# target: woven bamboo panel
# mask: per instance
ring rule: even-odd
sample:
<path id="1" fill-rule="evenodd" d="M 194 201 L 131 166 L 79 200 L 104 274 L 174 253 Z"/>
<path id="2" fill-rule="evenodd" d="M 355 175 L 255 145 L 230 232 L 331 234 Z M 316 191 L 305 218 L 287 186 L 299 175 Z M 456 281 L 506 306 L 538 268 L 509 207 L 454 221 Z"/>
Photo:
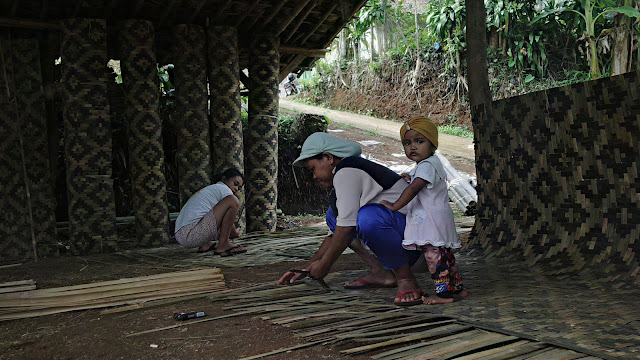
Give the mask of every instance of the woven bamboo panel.
<path id="1" fill-rule="evenodd" d="M 228 291 L 223 294 L 213 294 L 210 298 L 215 302 L 224 301 L 227 310 L 233 310 L 237 316 L 249 316 L 270 322 L 273 326 L 285 326 L 292 331 L 300 344 L 286 347 L 241 359 L 257 359 L 278 354 L 289 354 L 298 349 L 324 344 L 339 349 L 342 355 L 365 355 L 372 359 L 569 359 L 600 359 L 598 353 L 573 347 L 563 347 L 510 333 L 487 330 L 456 319 L 452 317 L 429 313 L 427 306 L 402 309 L 363 292 L 334 289 L 327 291 L 310 281 L 308 285 L 276 286 L 271 283 L 254 285 Z M 619 357 L 605 355 L 601 358 L 610 359 Z M 162 328 L 140 333 L 166 330 Z M 202 321 L 216 321 L 215 317 Z M 233 315 L 222 315 L 226 318 Z"/>
<path id="2" fill-rule="evenodd" d="M 640 163 L 640 71 L 609 78 L 538 92 L 494 102 L 486 109 L 483 104 L 473 110 L 477 163 L 479 203 L 473 242 L 483 246 L 487 254 L 498 256 L 511 256 L 525 260 L 527 265 L 544 264 L 551 274 L 579 272 L 612 281 L 630 280 L 640 284 L 640 205 L 638 176 Z"/>
<path id="3" fill-rule="evenodd" d="M 253 38 L 249 47 L 252 60 L 249 67 L 249 74 L 253 87 L 249 95 L 248 127 L 245 131 L 245 156 L 247 183 L 247 231 L 274 231 L 276 226 L 277 184 L 277 167 L 278 113 L 279 38 L 272 36 L 261 35 Z"/>
<path id="4" fill-rule="evenodd" d="M 4 223 L 0 227 L 0 260 L 16 260 L 30 257 L 33 253 L 29 224 L 27 201 L 20 149 L 19 133 L 15 103 L 15 94 L 7 90 L 15 88 L 12 74 L 13 64 L 11 53 L 12 45 L 8 31 L 0 31 L 0 65 L 8 71 L 0 71 L 0 117 L 0 212 Z"/>
<path id="5" fill-rule="evenodd" d="M 116 249 L 115 214 L 112 173 L 112 152 L 111 129 L 107 96 L 107 81 L 111 81 L 106 64 L 108 59 L 106 45 L 106 24 L 104 20 L 88 19 L 70 19 L 63 21 L 61 51 L 62 59 L 62 75 L 65 100 L 63 108 L 65 145 L 65 152 L 71 248 L 74 253 L 82 254 Z"/>
<path id="6" fill-rule="evenodd" d="M 128 20 L 120 23 L 120 49 L 122 76 L 126 91 L 126 114 L 129 123 L 128 132 L 128 140 L 130 156 L 130 164 L 133 193 L 133 206 L 135 210 L 137 236 L 140 246 L 158 246 L 168 241 L 168 207 L 166 199 L 166 182 L 164 170 L 164 153 L 161 132 L 161 120 L 158 113 L 159 90 L 154 42 L 155 33 L 152 22 L 141 20 Z"/>
<path id="7" fill-rule="evenodd" d="M 123 255 L 136 261 L 153 265 L 161 262 L 173 268 L 185 268 L 217 266 L 222 268 L 233 267 L 249 267 L 288 261 L 305 260 L 313 256 L 328 233 L 328 227 L 315 227 L 313 228 L 300 228 L 279 232 L 257 232 L 244 235 L 234 241 L 248 248 L 248 252 L 237 256 L 226 257 L 214 256 L 212 252 L 196 254 L 193 249 L 187 249 L 176 245 L 145 249 L 136 249 L 123 252 Z M 353 253 L 348 248 L 344 253 Z"/>
<path id="8" fill-rule="evenodd" d="M 213 26 L 206 29 L 208 47 L 207 52 L 209 63 L 208 75 L 209 81 L 211 117 L 211 142 L 212 168 L 213 174 L 221 174 L 225 169 L 233 167 L 244 173 L 244 159 L 243 136 L 241 113 L 241 106 L 239 68 L 238 39 L 237 29 L 233 27 Z M 246 225 L 246 218 L 244 210 L 239 215 L 238 225 L 244 229 Z M 245 202 L 244 188 L 238 195 L 242 209 Z"/>
<path id="9" fill-rule="evenodd" d="M 55 222 L 55 198 L 49 163 L 46 114 L 42 84 L 39 44 L 37 38 L 30 36 L 17 36 L 13 42 L 12 51 L 16 89 L 16 97 L 24 146 L 24 151 L 27 174 L 29 182 L 30 196 L 33 218 L 34 233 L 38 256 L 48 256 L 57 254 Z"/>
<path id="10" fill-rule="evenodd" d="M 177 141 L 177 160 L 179 176 L 179 182 L 180 202 L 182 207 L 193 194 L 211 183 L 211 174 L 209 140 L 209 123 L 207 113 L 207 104 L 208 100 L 207 89 L 205 35 L 203 27 L 192 25 L 180 25 L 175 28 L 174 34 L 175 54 L 173 83 L 175 90 Z"/>

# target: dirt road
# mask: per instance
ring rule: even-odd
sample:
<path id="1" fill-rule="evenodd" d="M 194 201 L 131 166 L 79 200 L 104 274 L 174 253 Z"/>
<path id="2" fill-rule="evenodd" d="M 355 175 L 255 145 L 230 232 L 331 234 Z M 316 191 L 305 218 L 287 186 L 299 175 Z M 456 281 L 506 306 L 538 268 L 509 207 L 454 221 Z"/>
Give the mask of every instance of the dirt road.
<path id="1" fill-rule="evenodd" d="M 401 123 L 352 113 L 334 110 L 302 104 L 281 98 L 279 104 L 282 109 L 304 113 L 308 113 L 324 115 L 328 116 L 331 121 L 352 126 L 359 129 L 376 133 L 380 135 L 398 140 Z M 438 148 L 443 154 L 462 158 L 473 161 L 475 160 L 474 148 L 472 139 L 465 138 L 439 133 L 439 139 L 440 147 Z"/>

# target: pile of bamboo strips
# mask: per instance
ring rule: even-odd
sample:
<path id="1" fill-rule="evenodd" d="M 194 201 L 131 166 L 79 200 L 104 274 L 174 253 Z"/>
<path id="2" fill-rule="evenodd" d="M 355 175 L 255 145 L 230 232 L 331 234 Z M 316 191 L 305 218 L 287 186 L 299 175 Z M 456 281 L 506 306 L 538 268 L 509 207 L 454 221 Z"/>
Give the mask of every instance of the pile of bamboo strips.
<path id="1" fill-rule="evenodd" d="M 39 316 L 71 311 L 137 304 L 152 300 L 172 298 L 216 292 L 226 288 L 223 275 L 217 267 L 208 269 L 166 273 L 156 275 L 85 284 L 47 289 L 40 289 L 0 294 L 0 321 Z"/>
<path id="2" fill-rule="evenodd" d="M 478 199 L 477 193 L 474 187 L 474 180 L 468 176 L 464 176 L 459 173 L 441 153 L 435 152 L 441 162 L 446 172 L 446 179 L 448 184 L 448 191 L 450 199 L 456 204 L 457 208 L 461 210 L 465 215 L 470 216 L 475 215 L 477 199 Z"/>
<path id="3" fill-rule="evenodd" d="M 7 293 L 11 293 L 32 290 L 36 289 L 36 286 L 34 280 L 24 280 L 20 281 L 16 281 L 0 283 L 0 294 Z"/>

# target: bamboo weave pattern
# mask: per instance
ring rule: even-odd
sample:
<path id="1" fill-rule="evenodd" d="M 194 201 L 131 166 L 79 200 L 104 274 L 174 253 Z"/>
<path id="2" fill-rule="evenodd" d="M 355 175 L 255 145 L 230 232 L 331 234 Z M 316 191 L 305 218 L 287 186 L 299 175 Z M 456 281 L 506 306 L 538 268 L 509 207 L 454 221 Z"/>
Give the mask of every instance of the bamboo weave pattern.
<path id="1" fill-rule="evenodd" d="M 193 194 L 211 183 L 211 174 L 209 140 L 209 124 L 207 114 L 207 100 L 205 36 L 203 27 L 191 25 L 178 25 L 174 33 L 176 49 L 175 48 L 174 78 L 176 109 L 176 121 L 178 133 L 177 148 L 179 179 L 180 202 L 182 207 Z"/>
<path id="2" fill-rule="evenodd" d="M 242 129 L 239 69 L 238 38 L 237 29 L 232 27 L 214 26 L 207 28 L 207 37 L 209 65 L 208 73 L 211 98 L 211 149 L 213 174 L 219 174 L 228 168 L 233 167 L 244 173 L 243 128 Z M 247 225 L 244 210 L 239 216 L 238 225 L 243 228 Z M 238 196 L 242 208 L 246 201 L 244 187 Z"/>
<path id="3" fill-rule="evenodd" d="M 629 280 L 640 283 L 640 207 L 638 175 L 640 164 L 640 71 L 609 78 L 538 92 L 494 102 L 486 109 L 483 104 L 474 109 L 474 124 L 478 179 L 479 209 L 472 242 L 481 244 L 487 252 L 499 256 L 514 256 L 524 259 L 529 266 L 538 263 L 548 265 L 548 271 L 554 274 L 575 272 L 611 280 Z"/>
<path id="4" fill-rule="evenodd" d="M 61 53 L 63 59 L 62 68 L 62 78 L 64 82 L 65 101 L 63 106 L 67 185 L 71 248 L 76 255 L 116 249 L 115 214 L 112 173 L 112 154 L 111 131 L 106 84 L 109 78 L 107 66 L 106 25 L 105 20 L 87 19 L 70 19 L 63 21 Z"/>
<path id="5" fill-rule="evenodd" d="M 247 178 L 247 190 L 250 194 L 247 199 L 247 231 L 274 231 L 276 227 L 277 181 L 278 99 L 279 49 L 279 38 L 271 36 L 256 36 L 251 43 L 250 48 L 252 60 L 249 67 L 249 72 L 253 87 L 250 91 L 248 121 L 248 127 L 245 131 L 245 154 Z"/>
<path id="6" fill-rule="evenodd" d="M 0 31 L 0 60 L 7 71 L 0 71 L 0 104 L 2 108 L 0 112 L 0 160 L 0 212 L 3 217 L 3 223 L 0 227 L 0 252 L 2 260 L 6 260 L 27 258 L 32 255 L 31 237 L 29 230 L 29 222 L 26 193 L 21 159 L 17 117 L 15 103 L 10 102 L 15 100 L 15 95 L 7 91 L 7 84 L 10 89 L 14 88 L 14 80 L 12 76 L 13 60 L 10 55 L 11 46 L 9 33 L 5 31 Z"/>
<path id="7" fill-rule="evenodd" d="M 142 20 L 130 20 L 121 22 L 120 35 L 120 47 L 122 76 L 126 91 L 126 115 L 129 121 L 128 140 L 130 155 L 130 165 L 138 240 L 141 246 L 158 246 L 168 241 L 168 207 L 166 199 L 166 181 L 164 171 L 164 153 L 161 132 L 161 122 L 158 112 L 159 87 L 157 74 L 156 55 L 154 49 L 154 29 L 151 22 Z"/>
<path id="8" fill-rule="evenodd" d="M 47 256 L 56 254 L 55 203 L 48 157 L 47 125 L 41 72 L 39 44 L 37 38 L 29 36 L 22 36 L 14 40 L 12 53 L 14 61 L 14 71 L 16 83 L 16 97 L 23 140 L 26 167 L 30 190 L 34 231 L 38 256 Z"/>

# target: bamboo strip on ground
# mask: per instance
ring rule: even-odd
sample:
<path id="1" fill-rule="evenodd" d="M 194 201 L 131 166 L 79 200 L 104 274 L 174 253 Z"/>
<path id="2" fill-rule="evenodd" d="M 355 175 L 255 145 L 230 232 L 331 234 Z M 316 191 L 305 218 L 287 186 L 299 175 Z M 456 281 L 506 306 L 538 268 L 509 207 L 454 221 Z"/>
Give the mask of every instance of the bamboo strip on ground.
<path id="1" fill-rule="evenodd" d="M 239 359 L 240 360 L 252 360 L 270 356 L 274 355 L 304 348 L 313 346 L 322 343 L 322 341 L 315 341 L 317 342 L 312 342 L 301 344 L 286 348 L 283 348 L 269 352 L 252 356 Z"/>
<path id="2" fill-rule="evenodd" d="M 36 285 L 23 285 L 25 286 L 20 286 L 6 287 L 0 288 L 0 294 L 11 293 L 22 292 L 26 291 L 35 290 L 36 289 Z"/>
<path id="3" fill-rule="evenodd" d="M 472 338 L 470 338 L 460 341 L 444 343 L 429 347 L 427 351 L 421 352 L 418 358 L 422 359 L 443 358 L 441 357 L 451 358 L 489 345 L 498 342 L 505 342 L 517 338 L 494 333 L 487 333 L 483 331 L 477 331 Z"/>
<path id="4" fill-rule="evenodd" d="M 12 264 L 0 265 L 0 269 L 4 269 L 9 268 L 20 266 L 23 264 L 21 263 L 14 263 L 16 264 Z"/>
<path id="5" fill-rule="evenodd" d="M 7 308 L 28 308 L 44 306 L 48 304 L 57 303 L 71 304 L 78 303 L 89 303 L 103 299 L 125 298 L 132 295 L 163 292 L 167 293 L 180 291 L 210 287 L 220 287 L 222 278 L 215 278 L 213 279 L 200 279 L 189 282 L 185 281 L 172 282 L 165 284 L 161 283 L 127 288 L 120 288 L 112 289 L 108 288 L 103 291 L 92 291 L 85 293 L 74 291 L 70 294 L 62 293 L 58 295 L 54 295 L 31 297 L 30 294 L 40 290 L 34 290 L 22 293 L 13 293 L 0 295 L 0 311 Z M 8 297 L 8 295 L 23 295 L 18 297 Z"/>
<path id="6" fill-rule="evenodd" d="M 458 358 L 458 360 L 476 360 L 483 359 L 487 360 L 492 359 L 498 359 L 510 353 L 514 354 L 519 349 L 524 349 L 525 347 L 536 348 L 533 346 L 541 346 L 528 340 L 518 340 L 520 341 L 513 342 L 489 349 L 471 354 L 463 356 Z"/>
<path id="7" fill-rule="evenodd" d="M 447 335 L 452 333 L 466 331 L 473 327 L 454 324 L 451 325 L 448 325 L 434 329 L 412 334 L 396 339 L 374 344 L 363 346 L 341 351 L 341 353 L 349 355 L 363 353 L 387 346 L 419 340 L 432 337 Z"/>
<path id="8" fill-rule="evenodd" d="M 341 335 L 334 336 L 339 339 L 345 339 L 366 338 L 371 336 L 382 335 L 392 333 L 397 333 L 403 331 L 422 328 L 427 327 L 431 327 L 446 324 L 451 324 L 455 322 L 455 320 L 445 320 L 443 321 L 423 323 L 407 326 L 397 327 L 393 327 L 393 328 L 375 331 L 359 332 Z"/>
<path id="9" fill-rule="evenodd" d="M 0 313 L 4 313 L 26 311 L 37 309 L 57 307 L 58 308 L 85 306 L 98 308 L 118 305 L 135 303 L 143 300 L 162 299 L 164 298 L 205 293 L 224 288 L 224 284 L 215 282 L 203 284 L 185 285 L 179 288 L 167 288 L 152 289 L 148 291 L 137 291 L 129 292 L 125 294 L 119 293 L 107 295 L 101 294 L 89 297 L 85 296 L 81 298 L 70 298 L 66 297 L 52 298 L 48 301 L 43 301 L 22 305 L 17 305 L 2 307 L 0 309 Z"/>
<path id="10" fill-rule="evenodd" d="M 204 269 L 191 271 L 167 273 L 143 277 L 121 279 L 113 281 L 101 282 L 49 289 L 30 290 L 18 293 L 0 294 L 0 321 L 59 313 L 69 311 L 125 305 L 134 305 L 144 301 L 148 301 L 194 295 L 206 294 L 225 288 L 224 278 L 218 269 Z"/>
<path id="11" fill-rule="evenodd" d="M 0 284 L 0 288 L 6 287 L 10 287 L 26 285 L 35 285 L 35 281 L 31 279 L 27 280 L 14 281 L 1 283 Z"/>

